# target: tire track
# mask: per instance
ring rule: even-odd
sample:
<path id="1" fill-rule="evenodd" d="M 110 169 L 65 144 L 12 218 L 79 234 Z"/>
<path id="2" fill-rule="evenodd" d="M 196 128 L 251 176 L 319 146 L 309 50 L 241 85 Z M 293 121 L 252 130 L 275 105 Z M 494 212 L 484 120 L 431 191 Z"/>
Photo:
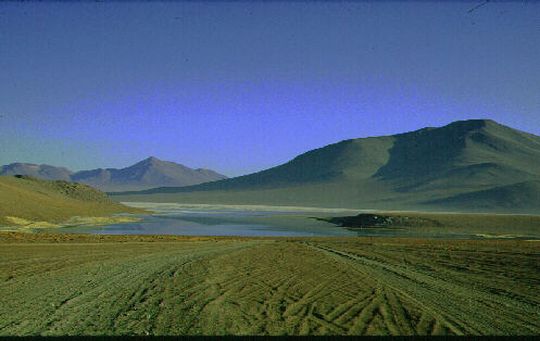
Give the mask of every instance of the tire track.
<path id="1" fill-rule="evenodd" d="M 533 306 L 520 304 L 501 296 L 489 294 L 472 288 L 466 288 L 417 271 L 410 267 L 406 268 L 402 266 L 380 262 L 372 258 L 367 258 L 332 248 L 313 244 L 307 245 L 326 254 L 338 257 L 351 264 L 356 264 L 360 271 L 380 280 L 382 285 L 403 296 L 436 318 L 440 323 L 439 329 L 447 329 L 454 334 L 489 334 L 495 332 L 503 334 L 515 326 L 515 319 L 510 322 L 499 319 L 496 326 L 479 312 L 492 310 L 494 306 L 504 306 L 512 316 L 528 317 L 538 315 L 538 309 Z M 529 330 L 533 331 L 535 327 L 528 321 Z M 463 320 L 460 316 L 467 316 L 468 320 Z M 448 297 L 449 292 L 454 295 L 452 298 Z"/>

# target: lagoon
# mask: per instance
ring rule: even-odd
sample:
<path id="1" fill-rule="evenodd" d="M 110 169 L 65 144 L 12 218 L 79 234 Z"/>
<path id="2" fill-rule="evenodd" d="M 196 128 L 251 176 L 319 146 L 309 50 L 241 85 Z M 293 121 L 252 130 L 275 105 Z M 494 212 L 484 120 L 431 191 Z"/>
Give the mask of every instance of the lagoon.
<path id="1" fill-rule="evenodd" d="M 90 227 L 64 227 L 62 232 L 122 235 L 172 235 L 213 236 L 356 236 L 359 233 L 324 222 L 318 221 L 313 217 L 333 216 L 333 215 L 357 213 L 357 210 L 294 207 L 266 206 L 206 205 L 187 205 L 172 203 L 134 203 L 130 202 L 124 204 L 135 207 L 146 209 L 154 213 L 147 215 L 140 215 L 141 220 L 136 222 Z"/>
<path id="2" fill-rule="evenodd" d="M 299 207 L 248 205 L 215 205 L 166 203 L 126 202 L 125 205 L 147 209 L 153 213 L 145 215 L 138 215 L 139 221 L 98 226 L 61 227 L 60 232 L 117 235 L 174 235 L 197 236 L 230 236 L 253 237 L 393 237 L 469 239 L 483 239 L 472 233 L 439 229 L 381 228 L 349 229 L 315 219 L 325 217 L 355 215 L 362 212 L 374 212 L 370 210 L 358 210 L 334 208 Z"/>

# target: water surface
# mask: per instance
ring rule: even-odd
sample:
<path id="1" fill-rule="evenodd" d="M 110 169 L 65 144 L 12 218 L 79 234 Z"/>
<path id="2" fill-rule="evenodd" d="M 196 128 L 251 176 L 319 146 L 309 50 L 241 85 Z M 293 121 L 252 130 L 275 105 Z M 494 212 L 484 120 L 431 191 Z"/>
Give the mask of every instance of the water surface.
<path id="1" fill-rule="evenodd" d="M 154 213 L 140 216 L 141 220 L 136 222 L 90 227 L 72 227 L 60 229 L 62 232 L 122 235 L 177 235 L 200 236 L 245 236 L 292 237 L 343 236 L 432 238 L 455 239 L 485 239 L 477 234 L 434 227 L 426 229 L 412 228 L 381 228 L 349 229 L 315 219 L 315 218 L 354 215 L 371 210 L 361 210 L 297 207 L 290 207 L 250 205 L 206 205 L 167 203 L 123 203 L 131 206 L 148 209 Z"/>
<path id="2" fill-rule="evenodd" d="M 162 204 L 150 203 L 124 203 L 133 206 L 152 210 L 154 214 L 141 216 L 141 221 L 129 223 L 116 224 L 94 227 L 83 227 L 69 228 L 69 232 L 82 233 L 126 235 L 135 234 L 142 234 L 210 236 L 356 236 L 357 233 L 328 223 L 317 221 L 311 217 L 340 214 L 351 210 L 316 209 L 261 206 L 230 206 L 208 205 L 185 205 L 169 203 Z"/>

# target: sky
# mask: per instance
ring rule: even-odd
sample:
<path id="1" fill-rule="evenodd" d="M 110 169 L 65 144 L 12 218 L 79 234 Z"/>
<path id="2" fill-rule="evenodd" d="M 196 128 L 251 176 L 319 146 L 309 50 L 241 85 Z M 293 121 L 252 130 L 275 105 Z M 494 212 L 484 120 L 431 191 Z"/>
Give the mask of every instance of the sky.
<path id="1" fill-rule="evenodd" d="M 306 151 L 346 139 L 399 133 L 471 118 L 487 118 L 540 136 L 540 2 L 528 1 L 501 2 L 485 1 L 273 2 L 68 2 L 0 2 L 0 165 L 15 162 L 47 163 L 77 170 L 104 167 L 126 167 L 151 155 L 195 168 L 209 168 L 230 176 L 246 174 L 281 164 Z"/>

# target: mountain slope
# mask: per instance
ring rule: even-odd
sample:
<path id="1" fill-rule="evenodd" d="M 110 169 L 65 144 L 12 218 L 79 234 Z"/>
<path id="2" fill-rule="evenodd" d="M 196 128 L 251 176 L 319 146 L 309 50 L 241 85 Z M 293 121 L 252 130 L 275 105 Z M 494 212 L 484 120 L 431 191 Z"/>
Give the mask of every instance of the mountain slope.
<path id="1" fill-rule="evenodd" d="M 225 176 L 211 170 L 205 169 L 194 169 L 172 162 L 162 161 L 154 157 L 150 157 L 132 166 L 120 169 L 109 168 L 105 169 L 98 169 L 81 171 L 74 173 L 65 168 L 46 165 L 39 165 L 20 163 L 15 163 L 1 167 L 0 175 L 14 175 L 19 174 L 47 180 L 63 180 L 77 182 L 87 184 L 99 189 L 107 191 L 132 190 L 138 190 L 166 186 L 183 186 L 194 185 L 206 182 L 225 179 Z"/>
<path id="2" fill-rule="evenodd" d="M 103 216 L 123 212 L 138 212 L 139 210 L 130 208 L 110 200 L 105 194 L 86 185 L 72 183 L 64 181 L 47 181 L 25 176 L 0 176 L 0 225 L 11 225 L 12 220 L 43 221 L 51 223 L 57 223 L 62 222 L 74 216 Z"/>
<path id="3" fill-rule="evenodd" d="M 445 178 L 454 179 L 459 178 L 463 173 L 477 177 L 490 176 L 489 184 L 495 184 L 495 180 L 506 183 L 514 181 L 509 173 L 516 175 L 536 177 L 540 175 L 540 137 L 515 130 L 498 124 L 490 120 L 470 120 L 468 121 L 459 121 L 438 129 L 427 129 L 405 134 L 396 135 L 396 140 L 391 151 L 389 162 L 379 169 L 376 176 L 385 181 L 410 184 L 412 188 Z M 478 183 L 479 178 L 466 184 L 472 186 Z M 458 183 L 463 184 L 468 179 L 461 177 Z"/>
<path id="4" fill-rule="evenodd" d="M 64 180 L 68 181 L 73 173 L 69 170 L 65 168 L 61 167 L 56 167 L 44 164 L 40 165 L 28 163 L 14 163 L 0 167 L 0 175 L 12 176 L 17 174 L 31 176 L 37 178 L 49 180 Z"/>
<path id="5" fill-rule="evenodd" d="M 526 181 L 508 185 L 500 186 L 484 190 L 460 194 L 446 198 L 427 202 L 427 204 L 434 205 L 443 205 L 447 207 L 454 207 L 460 209 L 479 210 L 488 209 L 492 207 L 498 207 L 503 210 L 530 212 L 528 211 L 540 211 L 540 181 Z"/>
<path id="6" fill-rule="evenodd" d="M 469 120 L 454 122 L 441 128 L 426 128 L 398 135 L 347 140 L 305 153 L 282 165 L 260 172 L 240 177 L 182 188 L 161 188 L 133 193 L 118 193 L 118 199 L 140 201 L 174 201 L 206 203 L 307 205 L 386 209 L 441 209 L 456 207 L 443 200 L 462 194 L 515 184 L 520 182 L 540 180 L 540 137 L 507 127 L 490 120 Z M 499 202 L 492 202 L 484 209 L 495 210 L 506 207 Z"/>
<path id="7" fill-rule="evenodd" d="M 82 182 L 107 191 L 122 190 L 133 190 L 158 187 L 163 186 L 186 186 L 198 184 L 211 181 L 225 179 L 226 177 L 213 171 L 204 169 L 192 169 L 177 163 L 160 160 L 154 157 L 150 157 L 129 167 L 118 169 L 109 168 L 78 172 L 72 175 L 71 179 L 76 182 Z"/>

